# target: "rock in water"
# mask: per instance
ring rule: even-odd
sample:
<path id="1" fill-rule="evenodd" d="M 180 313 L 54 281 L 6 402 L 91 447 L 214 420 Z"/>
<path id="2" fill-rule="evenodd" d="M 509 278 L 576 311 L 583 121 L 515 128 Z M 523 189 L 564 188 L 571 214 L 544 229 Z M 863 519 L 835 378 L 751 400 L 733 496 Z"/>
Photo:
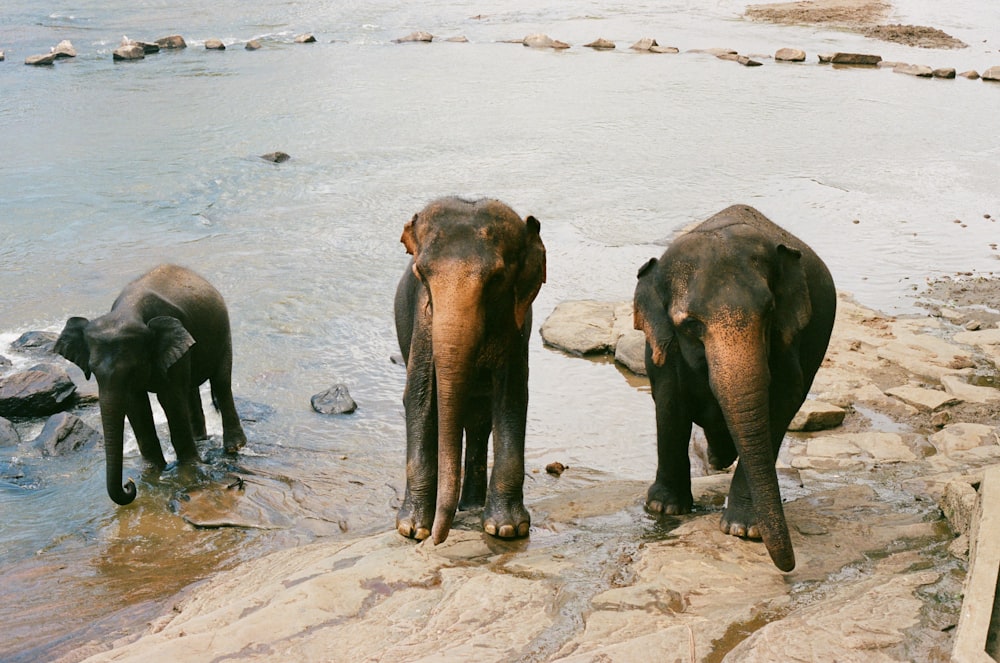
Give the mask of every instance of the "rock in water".
<path id="1" fill-rule="evenodd" d="M 226 50 L 226 46 L 221 40 L 217 39 L 209 39 L 205 41 L 205 48 L 208 50 Z"/>
<path id="2" fill-rule="evenodd" d="M 101 437 L 100 433 L 85 423 L 75 415 L 66 411 L 50 416 L 38 437 L 34 440 L 33 445 L 42 451 L 43 455 L 50 456 L 58 456 L 87 447 L 97 442 Z"/>
<path id="3" fill-rule="evenodd" d="M 154 42 L 162 49 L 182 49 L 187 47 L 186 41 L 184 39 L 181 35 L 171 35 L 166 37 L 160 38 Z"/>
<path id="4" fill-rule="evenodd" d="M 51 51 L 55 54 L 56 58 L 73 58 L 77 56 L 77 52 L 69 40 L 63 40 Z"/>
<path id="5" fill-rule="evenodd" d="M 0 379 L 0 416 L 30 417 L 47 416 L 69 408 L 75 401 L 76 386 L 63 368 L 51 366 L 36 366 L 25 371 Z"/>
<path id="6" fill-rule="evenodd" d="M 120 46 L 113 51 L 113 61 L 127 61 L 144 59 L 145 55 L 145 51 L 142 46 L 136 43 L 128 43 L 130 44 Z"/>
<path id="7" fill-rule="evenodd" d="M 314 410 L 322 414 L 348 414 L 353 412 L 357 409 L 357 404 L 350 395 L 345 384 L 339 383 L 334 385 L 325 391 L 314 395 L 311 399 L 311 403 Z"/>
<path id="8" fill-rule="evenodd" d="M 289 154 L 280 151 L 276 151 L 259 156 L 263 160 L 275 163 L 282 163 L 289 160 L 291 158 Z"/>

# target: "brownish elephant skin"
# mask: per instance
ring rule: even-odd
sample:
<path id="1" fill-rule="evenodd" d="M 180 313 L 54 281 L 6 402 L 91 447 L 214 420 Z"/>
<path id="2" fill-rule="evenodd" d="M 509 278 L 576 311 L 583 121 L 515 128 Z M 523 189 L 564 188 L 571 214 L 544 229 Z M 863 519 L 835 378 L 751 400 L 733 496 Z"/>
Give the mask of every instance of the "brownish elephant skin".
<path id="1" fill-rule="evenodd" d="M 165 461 L 154 424 L 148 393 L 155 393 L 166 415 L 172 444 L 179 462 L 194 462 L 200 460 L 194 439 L 207 438 L 199 388 L 204 381 L 211 381 L 212 397 L 222 417 L 225 450 L 233 454 L 247 442 L 235 408 L 231 385 L 232 347 L 228 310 L 220 293 L 204 279 L 186 268 L 162 264 L 128 284 L 115 301 L 109 313 L 93 319 L 70 317 L 55 346 L 55 351 L 79 366 L 89 380 L 92 372 L 97 378 L 107 461 L 107 489 L 111 499 L 122 506 L 135 500 L 136 488 L 132 479 L 122 485 L 122 461 L 124 420 L 127 415 L 143 458 L 161 468 Z"/>
<path id="2" fill-rule="evenodd" d="M 803 402 L 826 352 L 836 312 L 836 294 L 832 277 L 821 259 L 805 244 L 749 206 L 736 205 L 723 210 L 675 240 L 659 260 L 652 259 L 639 270 L 635 296 L 635 327 L 644 331 L 647 339 L 646 360 L 656 411 L 658 458 L 657 477 L 647 493 L 647 509 L 668 514 L 689 513 L 693 503 L 688 452 L 692 423 L 704 428 L 713 467 L 725 468 L 740 456 L 720 524 L 724 532 L 742 537 L 762 538 L 775 565 L 785 572 L 795 568 L 795 558 L 783 512 L 774 464 L 788 425 Z"/>
<path id="3" fill-rule="evenodd" d="M 482 522 L 486 532 L 504 538 L 527 536 L 531 520 L 523 503 L 524 447 L 528 393 L 528 344 L 531 322 L 531 304 L 545 279 L 545 251 L 535 217 L 522 218 L 500 201 L 445 198 L 432 202 L 405 224 L 401 240 L 413 258 L 400 280 L 395 299 L 395 318 L 399 344 L 408 369 L 404 398 L 407 433 L 406 492 L 397 516 L 397 530 L 404 536 L 421 540 L 431 536 L 435 545 L 447 539 L 457 508 L 483 507 Z M 487 446 L 492 431 L 494 464 L 487 488 Z M 463 432 L 465 439 L 464 482 L 462 476 Z"/>

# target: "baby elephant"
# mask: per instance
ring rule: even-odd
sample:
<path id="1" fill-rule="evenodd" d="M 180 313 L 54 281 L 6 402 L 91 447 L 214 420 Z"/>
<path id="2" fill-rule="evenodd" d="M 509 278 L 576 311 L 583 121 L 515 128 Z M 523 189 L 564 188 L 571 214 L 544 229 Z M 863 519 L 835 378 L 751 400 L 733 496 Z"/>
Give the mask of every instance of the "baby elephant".
<path id="1" fill-rule="evenodd" d="M 804 400 L 827 349 L 836 311 L 836 289 L 827 267 L 808 246 L 749 206 L 737 205 L 725 209 L 675 240 L 659 260 L 652 259 L 639 270 L 634 302 L 635 327 L 646 333 L 646 363 L 656 410 L 658 461 L 656 479 L 646 495 L 648 510 L 677 515 L 690 512 L 692 501 L 688 447 L 693 423 L 702 427 L 708 442 L 710 463 L 720 470 L 739 458 L 720 525 L 724 532 L 741 537 L 762 538 L 775 565 L 784 572 L 795 568 L 795 558 L 785 521 L 774 464 L 787 427 Z"/>
<path id="2" fill-rule="evenodd" d="M 405 224 L 401 240 L 413 258 L 399 282 L 395 300 L 396 330 L 408 371 L 404 399 L 407 434 L 406 492 L 397 516 L 397 530 L 404 536 L 421 540 L 431 536 L 435 545 L 447 539 L 457 508 L 483 507 L 482 523 L 487 533 L 505 538 L 527 536 L 531 519 L 523 504 L 524 448 L 528 394 L 528 344 L 531 322 L 531 305 L 545 279 L 546 261 L 538 220 L 530 216 L 523 220 L 501 201 L 446 198 L 432 202 Z M 494 462 L 487 492 L 487 443 L 492 429 Z M 462 482 L 463 430 L 465 437 L 465 474 Z"/>
<path id="3" fill-rule="evenodd" d="M 195 440 L 207 438 L 199 386 L 210 379 L 213 401 L 222 415 L 225 450 L 232 454 L 247 443 L 235 408 L 231 385 L 232 349 L 228 312 L 222 296 L 211 284 L 190 270 L 172 265 L 160 265 L 127 285 L 115 301 L 110 312 L 91 321 L 80 317 L 69 318 L 55 346 L 55 351 L 81 368 L 88 379 L 93 372 L 97 379 L 107 462 L 107 490 L 112 500 L 121 506 L 133 502 L 137 492 L 132 478 L 122 486 L 123 420 L 127 416 L 144 459 L 161 468 L 166 463 L 154 426 L 148 392 L 155 393 L 166 414 L 171 440 L 179 462 L 199 461 Z"/>

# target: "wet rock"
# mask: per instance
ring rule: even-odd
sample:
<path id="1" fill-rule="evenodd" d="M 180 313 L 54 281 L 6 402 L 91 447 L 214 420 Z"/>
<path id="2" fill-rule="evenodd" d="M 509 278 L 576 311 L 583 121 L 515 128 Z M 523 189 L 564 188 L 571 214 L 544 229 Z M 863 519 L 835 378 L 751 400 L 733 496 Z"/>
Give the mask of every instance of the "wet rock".
<path id="1" fill-rule="evenodd" d="M 956 70 L 953 68 L 937 68 L 932 71 L 933 78 L 950 79 L 954 79 L 956 76 Z"/>
<path id="2" fill-rule="evenodd" d="M 946 426 L 940 431 L 930 436 L 929 440 L 939 452 L 949 455 L 959 451 L 965 451 L 987 445 L 995 445 L 999 444 L 997 431 L 990 426 L 984 424 L 968 423 L 954 423 Z"/>
<path id="3" fill-rule="evenodd" d="M 566 49 L 570 48 L 570 45 L 561 41 L 553 39 L 547 35 L 539 33 L 526 36 L 522 41 L 522 44 L 527 47 L 538 48 L 550 48 L 558 50 Z"/>
<path id="4" fill-rule="evenodd" d="M 941 383 L 947 393 L 965 402 L 974 403 L 991 403 L 1000 402 L 1000 389 L 976 386 L 968 383 L 961 377 L 953 375 L 946 375 L 941 378 Z"/>
<path id="5" fill-rule="evenodd" d="M 933 76 L 933 69 L 927 65 L 902 64 L 893 68 L 893 72 L 903 74 L 921 77 L 929 78 Z"/>
<path id="6" fill-rule="evenodd" d="M 982 73 L 981 77 L 983 80 L 994 81 L 1000 81 L 1000 66 L 992 66 Z"/>
<path id="7" fill-rule="evenodd" d="M 568 468 L 560 462 L 556 461 L 546 465 L 545 469 L 547 473 L 555 476 L 559 476 Z"/>
<path id="8" fill-rule="evenodd" d="M 134 41 L 133 43 L 141 47 L 146 55 L 150 54 L 154 54 L 159 52 L 161 48 L 158 43 L 152 42 Z"/>
<path id="9" fill-rule="evenodd" d="M 346 385 L 338 383 L 326 390 L 312 396 L 311 401 L 312 406 L 315 411 L 322 414 L 349 414 L 354 412 L 357 408 L 357 404 L 350 395 Z"/>
<path id="10" fill-rule="evenodd" d="M 832 64 L 864 66 L 875 66 L 882 60 L 881 56 L 873 54 L 847 53 L 838 52 L 832 55 L 831 61 Z"/>
<path id="11" fill-rule="evenodd" d="M 886 394 L 896 398 L 920 410 L 927 412 L 934 412 L 946 407 L 958 404 L 961 400 L 943 391 L 921 388 L 923 387 L 901 386 L 886 390 Z"/>
<path id="12" fill-rule="evenodd" d="M 5 59 L 5 54 L 3 50 L 0 50 L 0 61 L 4 61 Z"/>
<path id="13" fill-rule="evenodd" d="M 806 58 L 806 54 L 803 50 L 792 48 L 781 48 L 775 52 L 774 58 L 776 61 L 803 62 Z"/>
<path id="14" fill-rule="evenodd" d="M 245 46 L 245 50 L 254 51 L 252 50 L 257 50 L 261 48 L 261 43 L 257 40 L 252 39 L 247 42 Z"/>
<path id="15" fill-rule="evenodd" d="M 0 459 L 0 484 L 5 483 L 19 484 L 26 476 L 20 460 L 15 457 L 10 459 Z"/>
<path id="16" fill-rule="evenodd" d="M 53 332 L 37 331 L 30 331 L 24 333 L 9 345 L 12 349 L 20 351 L 30 351 L 37 350 L 49 353 L 53 351 L 54 345 L 58 338 L 58 334 Z"/>
<path id="17" fill-rule="evenodd" d="M 268 480 L 256 476 L 252 482 L 237 476 L 231 476 L 221 481 L 215 481 L 206 486 L 193 489 L 179 496 L 170 503 L 171 509 L 186 522 L 198 528 L 213 529 L 230 527 L 267 530 L 286 528 L 291 524 L 291 520 L 286 514 L 288 508 L 281 503 L 285 498 L 282 492 L 273 489 Z"/>
<path id="18" fill-rule="evenodd" d="M 261 155 L 260 158 L 266 161 L 277 163 L 283 163 L 287 161 L 291 158 L 289 154 L 279 151 L 273 152 Z"/>
<path id="19" fill-rule="evenodd" d="M 971 80 L 976 80 L 980 78 L 980 74 L 975 70 L 968 70 L 960 73 L 958 76 Z"/>
<path id="20" fill-rule="evenodd" d="M 649 48 L 649 53 L 659 53 L 674 54 L 679 53 L 679 49 L 675 47 L 667 46 L 654 45 Z"/>
<path id="21" fill-rule="evenodd" d="M 12 363 L 10 359 L 0 354 L 0 369 L 5 369 L 11 367 Z"/>
<path id="22" fill-rule="evenodd" d="M 0 379 L 0 416 L 11 417 L 33 417 L 46 416 L 68 409 L 75 401 L 76 386 L 62 367 L 47 365 L 41 365 Z"/>
<path id="23" fill-rule="evenodd" d="M 46 422 L 41 432 L 31 444 L 47 456 L 61 456 L 96 444 L 103 437 L 100 433 L 85 423 L 76 415 L 66 412 L 61 412 L 50 417 Z"/>
<path id="24" fill-rule="evenodd" d="M 145 58 L 145 49 L 140 45 L 136 43 L 131 43 L 120 46 L 113 51 L 113 61 L 131 61 L 140 60 Z"/>
<path id="25" fill-rule="evenodd" d="M 433 41 L 434 37 L 430 33 L 423 31 L 415 31 L 406 36 L 392 40 L 395 43 L 429 43 Z"/>
<path id="26" fill-rule="evenodd" d="M 638 51 L 649 51 L 653 47 L 658 45 L 655 39 L 650 38 L 642 38 L 630 46 L 630 49 Z"/>
<path id="27" fill-rule="evenodd" d="M 817 57 L 819 63 L 823 64 L 827 64 L 831 63 L 834 56 L 834 54 L 830 53 L 828 54 L 818 54 Z"/>
<path id="28" fill-rule="evenodd" d="M 846 410 L 835 405 L 815 400 L 807 400 L 801 407 L 787 429 L 793 431 L 815 431 L 831 429 L 841 425 L 846 415 Z"/>
<path id="29" fill-rule="evenodd" d="M 55 55 L 57 59 L 68 58 L 75 58 L 77 55 L 77 51 L 69 40 L 62 40 L 52 51 Z"/>
<path id="30" fill-rule="evenodd" d="M 599 38 L 589 43 L 583 45 L 585 47 L 592 48 L 596 50 L 611 50 L 616 48 L 616 44 L 612 41 L 603 38 Z"/>
<path id="31" fill-rule="evenodd" d="M 314 35 L 306 33 L 308 34 L 301 34 L 296 36 L 293 41 L 298 44 L 315 43 L 316 39 Z"/>
<path id="32" fill-rule="evenodd" d="M 546 344 L 574 354 L 582 355 L 609 352 L 614 346 L 616 339 L 613 332 L 616 303 L 589 300 L 563 302 L 558 304 L 540 328 L 540 334 Z"/>
<path id="33" fill-rule="evenodd" d="M 20 438 L 16 430 L 11 422 L 5 418 L 0 417 L 0 448 L 13 447 L 17 446 L 20 442 Z"/>
<path id="34" fill-rule="evenodd" d="M 621 335 L 615 346 L 615 360 L 637 375 L 646 376 L 645 359 L 646 342 L 645 335 L 642 331 L 632 329 Z"/>
<path id="35" fill-rule="evenodd" d="M 940 499 L 940 508 L 952 529 L 957 535 L 969 534 L 977 505 L 978 495 L 976 487 L 982 480 L 981 476 L 971 477 L 967 476 L 958 478 L 948 482 Z"/>
<path id="36" fill-rule="evenodd" d="M 738 56 L 736 60 L 741 65 L 748 67 L 755 67 L 762 66 L 762 63 L 756 60 L 750 58 L 746 56 Z"/>
<path id="37" fill-rule="evenodd" d="M 54 53 L 29 56 L 25 59 L 25 65 L 40 66 L 53 65 L 57 57 Z"/>
<path id="38" fill-rule="evenodd" d="M 160 38 L 154 41 L 161 49 L 183 49 L 187 47 L 186 41 L 184 39 L 181 35 L 172 35 Z"/>
<path id="39" fill-rule="evenodd" d="M 697 53 L 703 53 L 713 55 L 717 57 L 726 56 L 736 56 L 739 54 L 736 50 L 725 48 L 713 47 L 715 48 L 701 49 L 692 49 L 688 52 Z"/>
<path id="40" fill-rule="evenodd" d="M 239 397 L 234 398 L 238 416 L 242 422 L 250 424 L 268 420 L 275 414 L 275 408 L 269 405 L 249 400 Z"/>
<path id="41" fill-rule="evenodd" d="M 226 50 L 226 46 L 221 40 L 212 38 L 214 39 L 207 39 L 204 44 L 205 49 L 210 50 Z"/>

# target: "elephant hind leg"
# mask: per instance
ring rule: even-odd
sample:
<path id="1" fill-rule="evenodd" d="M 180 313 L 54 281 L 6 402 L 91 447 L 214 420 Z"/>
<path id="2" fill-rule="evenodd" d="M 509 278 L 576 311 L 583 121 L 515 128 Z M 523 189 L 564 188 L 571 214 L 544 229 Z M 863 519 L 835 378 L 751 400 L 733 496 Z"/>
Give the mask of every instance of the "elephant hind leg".
<path id="1" fill-rule="evenodd" d="M 486 501 L 487 481 L 488 442 L 492 424 L 492 409 L 488 397 L 471 401 L 468 407 L 468 415 L 465 424 L 465 449 L 464 474 L 459 509 L 464 510 L 483 507 Z"/>
<path id="2" fill-rule="evenodd" d="M 220 413 L 222 420 L 224 449 L 226 453 L 234 454 L 246 445 L 247 439 L 237 412 L 232 391 L 231 378 L 231 366 L 226 363 L 217 376 L 210 379 L 213 404 Z"/>
<path id="3" fill-rule="evenodd" d="M 729 467 L 736 460 L 738 453 L 731 435 L 726 425 L 723 423 L 703 426 L 708 446 L 708 457 L 709 463 L 713 469 L 722 470 Z"/>
<path id="4" fill-rule="evenodd" d="M 190 391 L 189 406 L 191 417 L 192 432 L 195 440 L 203 440 L 208 438 L 204 413 L 201 400 L 200 390 L 198 386 L 193 386 Z"/>

